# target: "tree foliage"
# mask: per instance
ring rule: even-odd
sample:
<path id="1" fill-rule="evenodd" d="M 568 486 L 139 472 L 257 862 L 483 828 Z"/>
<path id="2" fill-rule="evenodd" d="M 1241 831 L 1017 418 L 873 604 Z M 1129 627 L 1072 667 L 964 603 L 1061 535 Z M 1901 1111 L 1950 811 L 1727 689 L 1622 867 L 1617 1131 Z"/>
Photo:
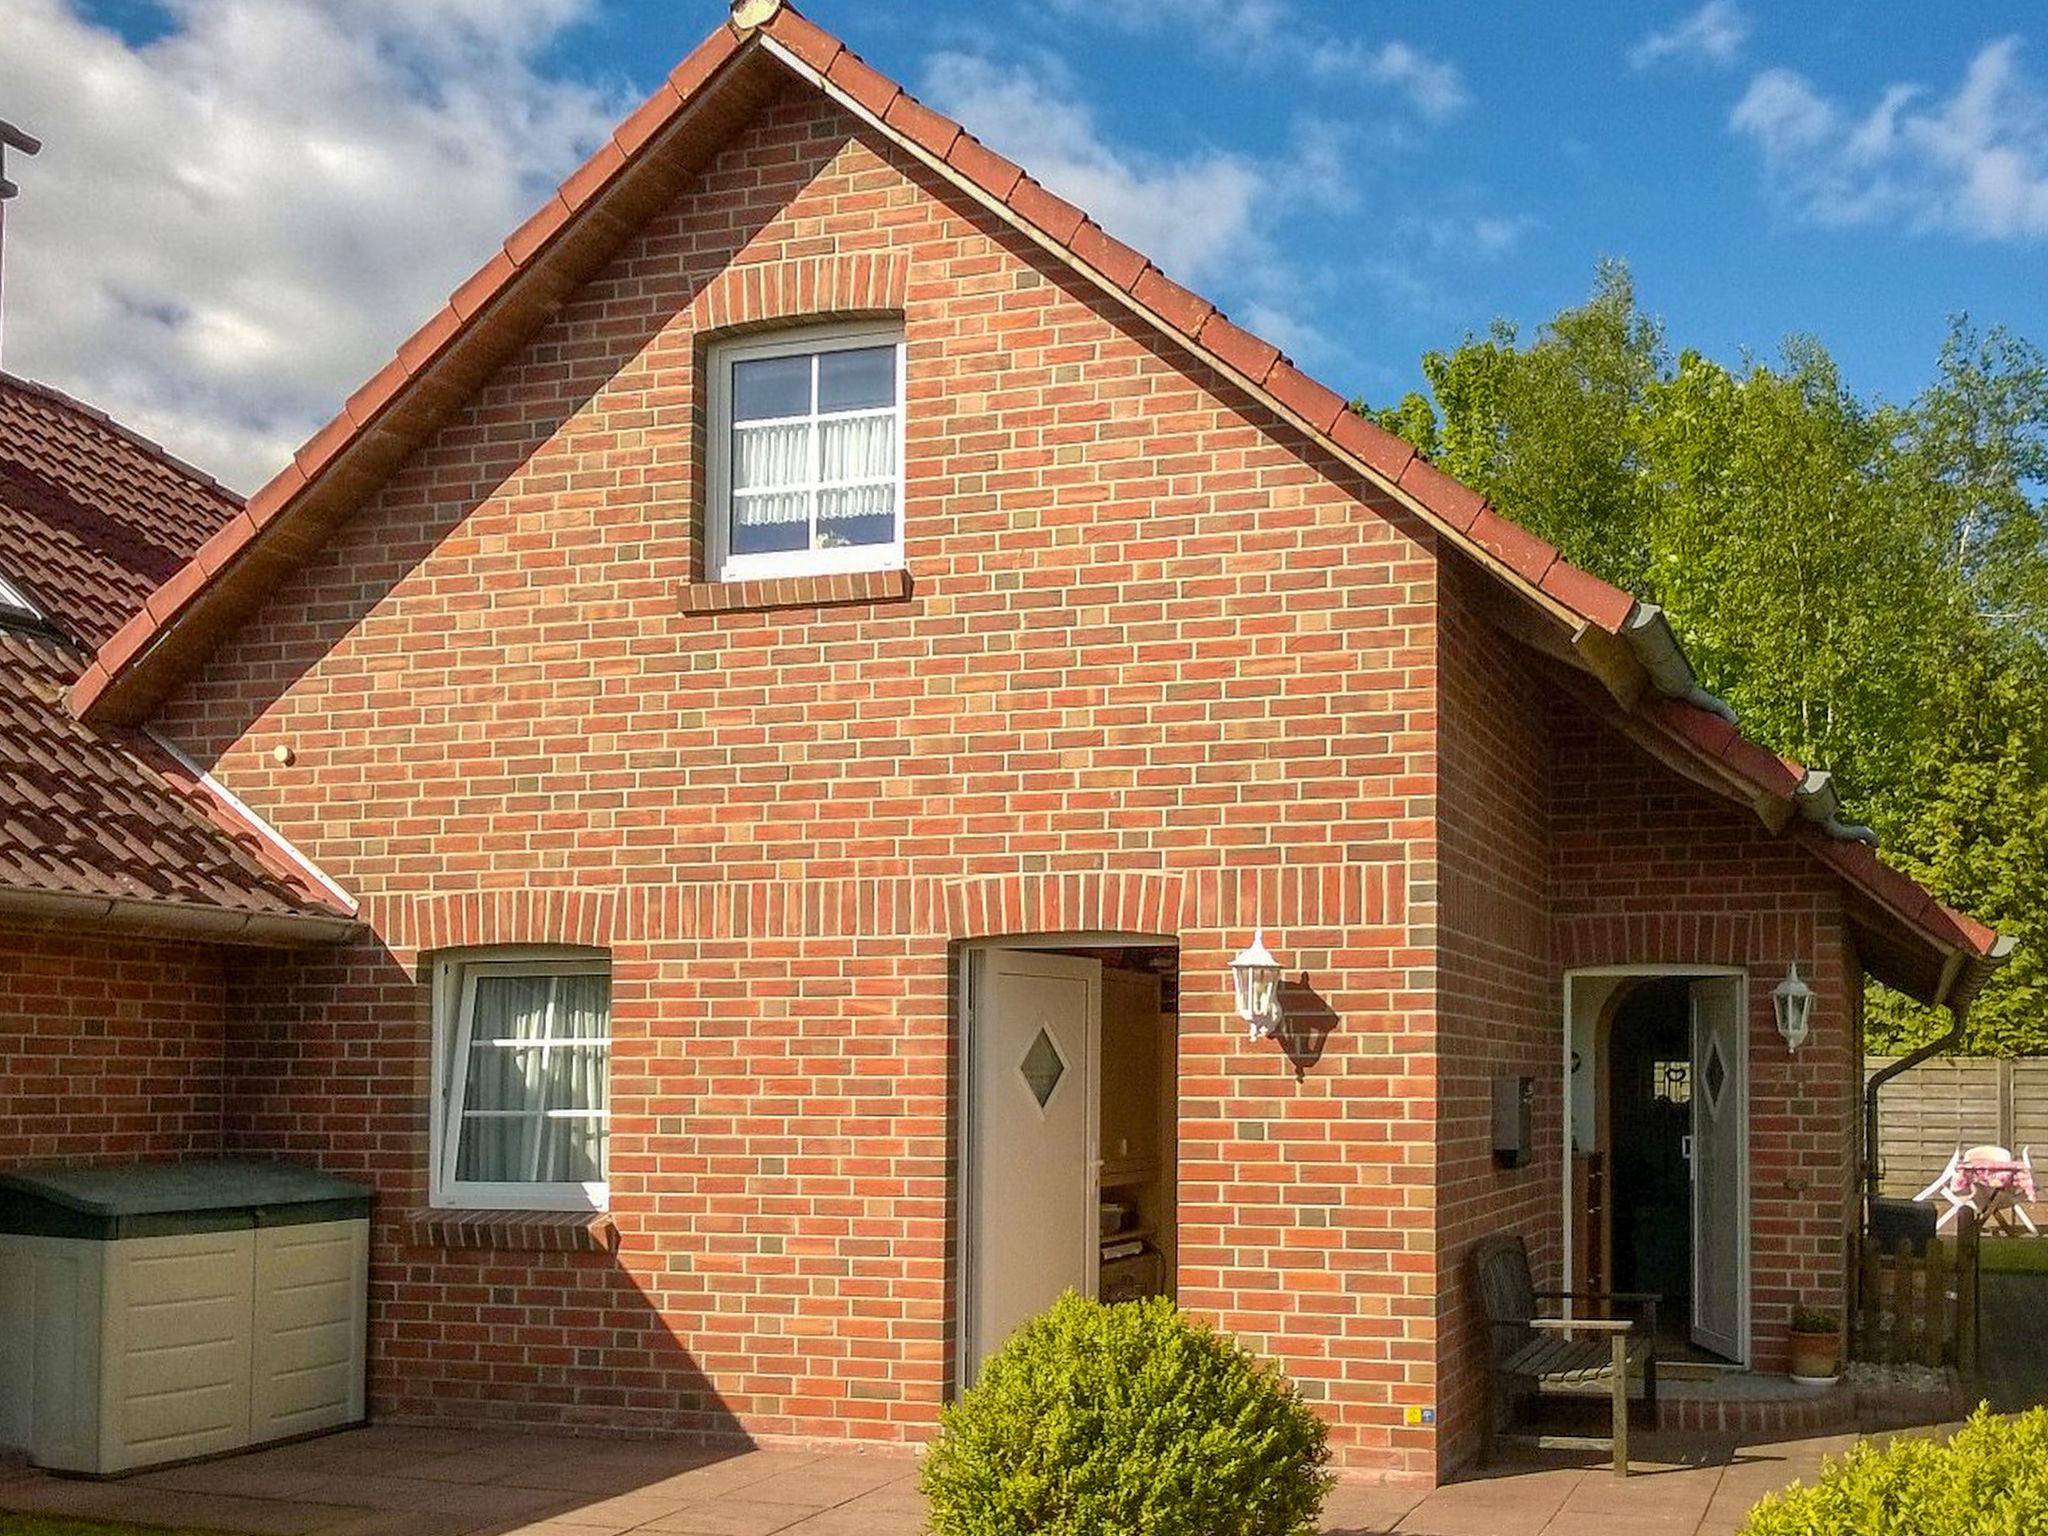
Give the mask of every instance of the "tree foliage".
<path id="1" fill-rule="evenodd" d="M 1979 1051 L 2048 1051 L 2048 543 L 2048 357 L 2014 335 L 1954 320 L 1930 385 L 1907 406 L 1860 398 L 1817 340 L 1793 337 L 1776 360 L 1729 367 L 1693 351 L 1672 352 L 1661 325 L 1639 308 L 1627 269 L 1603 265 L 1592 296 L 1525 339 L 1508 323 L 1422 361 L 1428 390 L 1374 416 L 1582 565 L 1666 608 L 1705 682 L 1737 707 L 1747 731 L 1778 750 L 1833 771 L 1845 801 L 1881 833 L 1887 856 L 1949 900 L 2020 939 L 2020 952 L 1973 1008 L 1969 1045 Z M 1942 1024 L 1900 997 L 1872 994 L 1871 1043 L 1889 1047 L 1932 1035 Z"/>

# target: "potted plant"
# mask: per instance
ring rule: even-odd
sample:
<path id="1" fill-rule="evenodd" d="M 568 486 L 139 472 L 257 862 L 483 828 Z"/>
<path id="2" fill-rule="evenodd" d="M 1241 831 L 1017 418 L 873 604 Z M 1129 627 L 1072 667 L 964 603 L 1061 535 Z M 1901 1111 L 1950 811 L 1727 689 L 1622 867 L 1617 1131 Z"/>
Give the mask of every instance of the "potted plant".
<path id="1" fill-rule="evenodd" d="M 1791 1380 L 1802 1385 L 1820 1387 L 1833 1384 L 1838 1378 L 1842 1350 L 1840 1314 L 1835 1309 L 1795 1306 L 1792 1311 L 1789 1338 Z"/>

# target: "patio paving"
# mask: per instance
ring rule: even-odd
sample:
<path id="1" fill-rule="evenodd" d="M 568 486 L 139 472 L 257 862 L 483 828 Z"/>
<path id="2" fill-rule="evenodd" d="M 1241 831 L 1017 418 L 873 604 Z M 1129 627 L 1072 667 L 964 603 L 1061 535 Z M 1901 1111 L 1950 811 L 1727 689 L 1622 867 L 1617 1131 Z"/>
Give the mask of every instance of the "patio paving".
<path id="1" fill-rule="evenodd" d="M 925 1529 L 914 1455 L 902 1452 L 723 1451 L 674 1445 L 381 1424 L 291 1445 L 104 1482 L 61 1478 L 28 1471 L 0 1474 L 0 1510 L 189 1527 L 262 1536 L 702 1536 L 916 1536 Z M 1619 1481 L 1593 1459 L 1522 1459 L 1434 1491 L 1397 1489 L 1350 1479 L 1341 1483 L 1325 1508 L 1325 1536 L 1731 1536 L 1758 1496 L 1816 1471 L 1823 1455 L 1847 1448 L 1855 1436 L 1842 1434 L 1773 1446 L 1645 1437 L 1636 1476 Z"/>

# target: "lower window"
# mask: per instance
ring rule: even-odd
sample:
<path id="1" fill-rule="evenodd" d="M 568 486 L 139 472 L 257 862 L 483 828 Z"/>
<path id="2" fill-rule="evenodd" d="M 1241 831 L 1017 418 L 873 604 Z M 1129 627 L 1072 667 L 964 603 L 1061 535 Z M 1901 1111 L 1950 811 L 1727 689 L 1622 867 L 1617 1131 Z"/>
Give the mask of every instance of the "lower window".
<path id="1" fill-rule="evenodd" d="M 606 1203 L 607 1080 L 610 1045 L 610 973 L 602 955 L 495 951 L 447 957 L 438 965 L 435 980 L 436 1072 L 433 1202 L 438 1205 L 548 1209 L 601 1209 Z"/>

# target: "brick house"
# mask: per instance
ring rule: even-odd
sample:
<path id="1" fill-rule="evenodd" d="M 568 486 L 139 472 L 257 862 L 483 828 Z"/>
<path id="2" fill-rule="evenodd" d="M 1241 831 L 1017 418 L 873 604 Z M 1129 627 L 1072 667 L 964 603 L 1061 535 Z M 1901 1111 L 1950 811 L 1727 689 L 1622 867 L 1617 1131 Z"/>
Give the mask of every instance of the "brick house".
<path id="1" fill-rule="evenodd" d="M 1481 1352 L 1460 1261 L 1476 1234 L 1519 1230 L 1543 1275 L 1650 1282 L 1672 1295 L 1677 1347 L 1759 1371 L 1782 1370 L 1789 1307 L 1840 1302 L 1857 1207 L 1863 979 L 1960 1009 L 2002 955 L 2003 941 L 1890 870 L 1839 816 L 1825 779 L 1754 746 L 1698 686 L 1660 613 L 1583 573 L 784 4 L 746 0 L 268 485 L 189 549 L 69 687 L 75 729 L 176 744 L 205 793 L 245 814 L 303 925 L 267 945 L 152 947 L 182 1025 L 141 1094 L 179 1126 L 107 1150 L 275 1155 L 375 1181 L 371 1399 L 380 1415 L 662 1432 L 914 1441 L 1006 1328 L 1065 1287 L 1168 1291 L 1281 1362 L 1326 1416 L 1346 1466 L 1427 1481 L 1469 1457 L 1477 1440 Z M 1247 1040 L 1228 963 L 1259 929 L 1286 969 L 1278 1031 Z M 110 1090 L 62 1071 L 62 1022 L 19 1019 L 33 1092 L 84 1118 Z M 1815 995 L 1810 1039 L 1788 1051 L 1771 998 L 1794 964 Z M 1528 1107 L 1527 1149 L 1495 1153 L 1495 1094 Z M 92 1150 L 30 1137 L 21 1156 Z"/>

